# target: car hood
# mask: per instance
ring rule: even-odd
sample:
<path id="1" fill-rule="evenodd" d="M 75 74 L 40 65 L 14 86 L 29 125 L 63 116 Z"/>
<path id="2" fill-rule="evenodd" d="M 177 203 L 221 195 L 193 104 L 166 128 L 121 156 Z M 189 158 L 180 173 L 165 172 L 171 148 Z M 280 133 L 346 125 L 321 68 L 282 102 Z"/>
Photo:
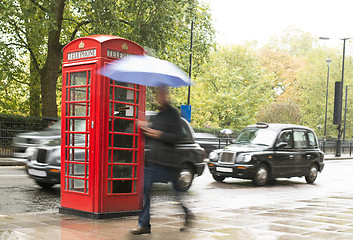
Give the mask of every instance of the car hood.
<path id="1" fill-rule="evenodd" d="M 233 144 L 224 148 L 223 151 L 228 151 L 240 153 L 243 152 L 253 152 L 262 151 L 266 150 L 270 148 L 271 147 L 263 145 L 247 144 Z"/>
<path id="2" fill-rule="evenodd" d="M 33 138 L 31 139 L 42 138 L 40 139 L 47 138 L 51 139 L 54 138 L 60 138 L 61 136 L 61 132 L 59 131 L 54 131 L 48 130 L 50 131 L 44 131 L 32 132 L 22 133 L 17 135 L 17 137 L 24 138 Z"/>

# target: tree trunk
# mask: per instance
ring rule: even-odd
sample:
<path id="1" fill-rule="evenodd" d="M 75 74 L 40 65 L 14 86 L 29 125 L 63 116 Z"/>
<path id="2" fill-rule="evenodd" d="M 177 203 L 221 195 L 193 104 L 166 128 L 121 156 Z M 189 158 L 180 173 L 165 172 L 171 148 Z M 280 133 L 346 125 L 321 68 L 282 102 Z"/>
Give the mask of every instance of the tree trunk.
<path id="1" fill-rule="evenodd" d="M 57 118 L 56 88 L 57 80 L 59 72 L 61 62 L 62 58 L 62 46 L 60 43 L 60 35 L 62 26 L 63 16 L 65 5 L 65 0 L 53 0 L 50 7 L 52 12 L 55 17 L 53 20 L 53 28 L 49 31 L 48 42 L 48 52 L 46 61 L 44 67 L 41 72 L 41 83 L 42 105 L 42 117 L 53 117 Z"/>
<path id="2" fill-rule="evenodd" d="M 33 65 L 34 65 L 33 61 L 32 59 L 30 63 L 29 90 L 29 99 L 30 115 L 33 116 L 37 116 L 37 117 L 41 115 L 41 109 L 40 98 L 41 100 L 40 93 L 40 85 L 39 81 L 40 77 L 37 70 Z"/>

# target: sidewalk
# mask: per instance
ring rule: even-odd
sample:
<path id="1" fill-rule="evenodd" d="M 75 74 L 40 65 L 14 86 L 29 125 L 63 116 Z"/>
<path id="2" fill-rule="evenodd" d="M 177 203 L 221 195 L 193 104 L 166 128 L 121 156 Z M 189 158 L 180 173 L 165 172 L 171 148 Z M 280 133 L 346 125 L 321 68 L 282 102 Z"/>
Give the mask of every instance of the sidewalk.
<path id="1" fill-rule="evenodd" d="M 283 240 L 320 239 L 331 239 L 344 240 L 353 239 L 353 193 L 347 194 L 342 193 L 338 196 L 331 196 L 295 201 L 287 201 L 280 203 L 242 208 L 234 207 L 230 209 L 224 207 L 220 204 L 216 204 L 211 208 L 195 203 L 191 203 L 196 218 L 193 222 L 192 228 L 185 232 L 179 232 L 183 220 L 182 215 L 178 214 L 178 207 L 169 202 L 158 204 L 153 204 L 152 213 L 152 234 L 136 236 L 130 234 L 129 230 L 137 226 L 137 216 L 129 217 L 99 220 L 95 220 L 60 214 L 56 212 L 47 212 L 10 215 L 0 215 L 0 239 L 51 240 L 72 240 L 80 239 L 84 240 L 95 239 L 107 240 L 114 239 L 120 240 L 131 239 L 186 240 L 198 239 L 203 240 L 219 239 L 230 240 L 267 240 L 278 239 Z"/>

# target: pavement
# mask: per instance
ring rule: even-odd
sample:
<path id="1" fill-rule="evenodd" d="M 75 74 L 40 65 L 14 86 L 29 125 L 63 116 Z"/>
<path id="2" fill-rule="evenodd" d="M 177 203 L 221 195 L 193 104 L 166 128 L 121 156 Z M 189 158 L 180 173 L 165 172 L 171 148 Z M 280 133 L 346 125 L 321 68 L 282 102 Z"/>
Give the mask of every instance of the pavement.
<path id="1" fill-rule="evenodd" d="M 25 240 L 53 240 L 100 239 L 104 240 L 117 239 L 133 239 L 184 240 L 194 239 L 207 240 L 258 240 L 270 240 L 274 239 L 283 240 L 320 239 L 353 239 L 353 191 L 348 191 L 302 199 L 291 200 L 287 198 L 282 201 L 244 207 L 239 207 L 235 204 L 231 206 L 218 203 L 200 204 L 197 199 L 188 203 L 196 217 L 190 229 L 184 232 L 179 230 L 183 222 L 183 216 L 180 212 L 179 207 L 173 202 L 152 203 L 151 214 L 152 234 L 136 236 L 129 233 L 130 229 L 135 228 L 137 223 L 137 216 L 108 219 L 90 219 L 64 214 L 60 214 L 56 211 L 23 213 L 19 214 L 0 215 L 0 240 L 14 239 Z M 332 158 L 328 156 L 327 160 Z"/>

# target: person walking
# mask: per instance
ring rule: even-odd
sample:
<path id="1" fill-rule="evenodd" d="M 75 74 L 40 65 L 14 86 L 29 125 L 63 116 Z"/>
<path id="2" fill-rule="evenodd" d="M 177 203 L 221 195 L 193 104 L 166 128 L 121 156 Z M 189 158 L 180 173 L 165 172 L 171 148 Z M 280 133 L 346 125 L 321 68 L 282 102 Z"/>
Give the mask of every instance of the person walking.
<path id="1" fill-rule="evenodd" d="M 177 189 L 178 167 L 179 167 L 177 154 L 176 143 L 181 139 L 182 129 L 181 120 L 177 109 L 176 109 L 169 104 L 169 91 L 167 87 L 159 87 L 157 89 L 155 97 L 158 104 L 159 104 L 160 110 L 153 120 L 151 126 L 146 122 L 140 121 L 138 124 L 148 139 L 146 139 L 151 147 L 145 161 L 144 182 L 144 200 L 143 207 L 140 213 L 138 221 L 138 225 L 136 229 L 131 230 L 131 234 L 147 234 L 151 233 L 150 216 L 150 211 L 151 191 L 153 183 L 158 182 L 172 182 L 175 196 L 185 214 L 185 219 L 184 226 L 179 230 L 183 231 L 190 226 L 190 220 L 195 217 L 188 208 L 181 202 L 179 190 Z"/>

